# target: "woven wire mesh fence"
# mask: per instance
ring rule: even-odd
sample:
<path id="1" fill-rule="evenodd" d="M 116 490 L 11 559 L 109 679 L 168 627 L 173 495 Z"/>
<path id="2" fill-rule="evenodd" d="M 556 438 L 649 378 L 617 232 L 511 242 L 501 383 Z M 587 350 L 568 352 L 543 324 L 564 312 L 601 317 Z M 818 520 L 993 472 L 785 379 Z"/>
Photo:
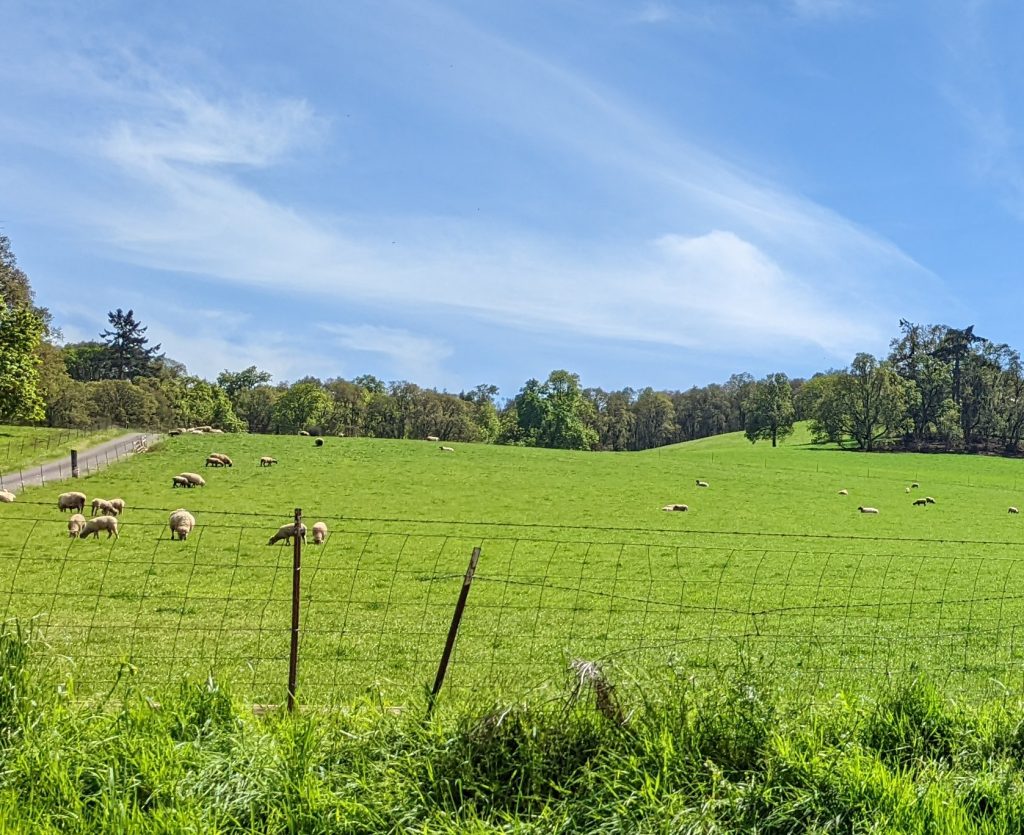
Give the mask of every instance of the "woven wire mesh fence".
<path id="1" fill-rule="evenodd" d="M 1024 688 L 1024 560 L 964 544 L 853 539 L 752 548 L 735 542 L 680 544 L 588 539 L 575 529 L 563 537 L 465 536 L 370 531 L 364 523 L 338 522 L 322 545 L 305 544 L 302 553 L 298 695 L 305 704 L 330 704 L 370 692 L 397 703 L 425 690 L 434 679 L 472 548 L 482 549 L 445 687 L 452 694 L 520 694 L 563 679 L 568 661 L 581 657 L 617 667 L 631 675 L 699 675 L 740 663 L 755 663 L 803 695 L 875 685 L 882 678 L 919 671 L 960 693 L 991 695 Z M 292 548 L 267 546 L 267 524 L 200 524 L 186 541 L 172 541 L 165 523 L 123 521 L 119 538 L 70 539 L 65 520 L 22 513 L 7 516 L 0 540 L 0 615 L 33 622 L 81 698 L 105 691 L 128 668 L 142 685 L 156 689 L 190 677 L 217 676 L 239 697 L 259 703 L 282 703 L 288 678 L 292 596 Z"/>

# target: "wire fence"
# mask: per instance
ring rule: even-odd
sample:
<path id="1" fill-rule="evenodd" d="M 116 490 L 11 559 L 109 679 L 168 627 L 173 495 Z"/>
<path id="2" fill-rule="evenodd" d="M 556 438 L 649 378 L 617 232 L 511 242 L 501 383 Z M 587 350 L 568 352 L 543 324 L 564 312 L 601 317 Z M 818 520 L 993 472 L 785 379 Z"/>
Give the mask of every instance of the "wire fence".
<path id="1" fill-rule="evenodd" d="M 959 693 L 987 696 L 1024 691 L 1024 559 L 975 545 L 919 540 L 912 554 L 901 540 L 857 538 L 751 547 L 733 539 L 717 545 L 580 537 L 573 530 L 551 538 L 483 532 L 476 536 L 370 530 L 367 521 L 329 520 L 331 531 L 322 545 L 268 546 L 267 522 L 230 523 L 211 514 L 185 541 L 171 540 L 167 523 L 123 518 L 118 538 L 70 539 L 64 519 L 25 508 L 6 516 L 0 539 L 0 612 L 5 620 L 31 618 L 80 698 L 102 693 L 127 672 L 154 691 L 183 677 L 214 675 L 253 703 L 284 703 L 288 691 L 294 579 L 298 575 L 297 694 L 301 704 L 330 704 L 369 692 L 398 705 L 434 682 L 473 549 L 481 549 L 444 686 L 446 693 L 518 695 L 563 680 L 567 662 L 578 657 L 605 663 L 632 677 L 709 674 L 737 664 L 755 664 L 804 697 L 871 686 L 893 675 L 922 672 Z"/>
<path id="2" fill-rule="evenodd" d="M 64 481 L 73 475 L 86 477 L 113 463 L 148 449 L 149 437 L 143 434 L 119 441 L 103 443 L 96 447 L 85 451 L 75 458 L 67 457 L 30 466 L 21 466 L 5 474 L 0 464 L 0 489 L 16 491 L 31 486 L 37 486 Z"/>

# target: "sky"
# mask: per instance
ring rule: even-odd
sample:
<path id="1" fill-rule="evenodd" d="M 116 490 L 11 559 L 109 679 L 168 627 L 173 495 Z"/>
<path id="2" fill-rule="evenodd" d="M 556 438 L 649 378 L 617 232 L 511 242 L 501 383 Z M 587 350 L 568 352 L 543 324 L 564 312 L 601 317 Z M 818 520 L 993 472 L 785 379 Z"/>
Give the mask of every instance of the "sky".
<path id="1" fill-rule="evenodd" d="M 1018 329 L 1024 286 L 1018 278 L 1024 247 L 1024 51 L 1024 5 L 1008 2 L 840 0 L 451 0 L 207 3 L 0 1 L 0 228 L 67 341 L 97 338 L 111 309 L 132 308 L 167 354 L 206 378 L 255 364 L 283 380 L 371 375 L 454 391 L 492 382 L 511 397 L 527 379 L 565 368 L 579 374 L 585 386 L 684 389 L 741 373 L 802 375 L 846 366 L 859 350 L 883 355 L 901 320 L 975 327 L 983 337 L 1024 348 Z"/>

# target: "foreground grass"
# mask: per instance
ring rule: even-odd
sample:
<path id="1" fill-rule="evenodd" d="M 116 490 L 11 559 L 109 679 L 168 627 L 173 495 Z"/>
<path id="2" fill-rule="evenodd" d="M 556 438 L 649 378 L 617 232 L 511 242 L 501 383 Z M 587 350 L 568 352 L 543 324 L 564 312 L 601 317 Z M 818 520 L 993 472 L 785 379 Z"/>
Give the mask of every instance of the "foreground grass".
<path id="1" fill-rule="evenodd" d="M 75 430 L 56 428 L 0 425 L 0 473 L 13 473 L 57 459 L 70 456 L 71 449 L 83 450 L 123 434 L 125 430 L 117 427 L 101 430 Z"/>
<path id="2" fill-rule="evenodd" d="M 329 438 L 317 449 L 310 438 L 258 436 L 183 436 L 76 483 L 90 498 L 122 496 L 128 503 L 119 540 L 70 540 L 54 501 L 60 485 L 30 489 L 0 512 L 0 617 L 34 618 L 83 698 L 107 692 L 120 659 L 132 664 L 146 685 L 172 687 L 184 673 L 200 679 L 212 668 L 240 699 L 279 702 L 287 673 L 290 613 L 291 550 L 266 546 L 268 536 L 302 506 L 307 522 L 324 519 L 332 530 L 325 546 L 304 552 L 300 679 L 306 704 L 326 704 L 372 692 L 394 705 L 408 704 L 433 677 L 470 551 L 483 548 L 448 686 L 459 692 L 521 695 L 560 677 L 568 658 L 610 659 L 642 674 L 704 674 L 750 656 L 771 670 L 778 685 L 819 700 L 835 690 L 873 692 L 891 677 L 924 672 L 949 695 L 987 697 L 1024 688 L 1022 516 L 1007 514 L 1008 504 L 1024 505 L 1022 461 L 968 456 L 860 455 L 796 443 L 775 449 L 728 436 L 637 454 L 599 454 L 467 445 L 445 454 L 427 442 Z M 185 543 L 168 540 L 167 513 L 182 505 L 194 512 L 200 526 Z M 169 477 L 183 470 L 202 470 L 209 485 L 196 490 L 172 490 Z M 235 458 L 231 469 L 203 469 L 203 460 L 215 449 Z M 689 503 L 688 513 L 663 513 L 662 504 Z M 925 493 L 938 503 L 916 508 L 911 502 Z M 879 516 L 860 515 L 858 504 L 878 506 Z M 276 467 L 259 468 L 261 454 L 278 458 Z"/>
<path id="3" fill-rule="evenodd" d="M 908 679 L 865 698 L 851 699 L 839 693 L 814 706 L 798 706 L 778 694 L 751 669 L 718 678 L 668 678 L 646 690 L 627 685 L 613 690 L 606 678 L 594 677 L 595 687 L 570 683 L 542 700 L 505 704 L 480 700 L 444 705 L 426 722 L 421 703 L 395 713 L 370 700 L 355 700 L 338 710 L 256 718 L 215 681 L 184 681 L 165 693 L 146 692 L 128 671 L 99 703 L 78 702 L 73 690 L 55 689 L 47 655 L 39 656 L 15 627 L 0 634 L 0 829 L 5 832 L 59 833 L 180 833 L 583 832 L 821 832 L 984 833 L 1019 831 L 1024 827 L 1024 701 L 1018 698 L 967 706 L 944 698 L 923 679 Z"/>

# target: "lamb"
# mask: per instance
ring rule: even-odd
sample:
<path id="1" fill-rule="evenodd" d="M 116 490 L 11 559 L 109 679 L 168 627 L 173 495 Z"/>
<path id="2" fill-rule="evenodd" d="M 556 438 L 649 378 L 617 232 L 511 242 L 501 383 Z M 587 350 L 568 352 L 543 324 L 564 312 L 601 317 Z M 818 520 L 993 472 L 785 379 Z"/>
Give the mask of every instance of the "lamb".
<path id="1" fill-rule="evenodd" d="M 441 445 L 443 446 L 440 446 L 441 451 L 450 452 L 455 452 L 454 448 L 447 446 Z"/>
<path id="2" fill-rule="evenodd" d="M 205 463 L 205 467 L 221 467 L 225 466 L 224 462 L 220 458 L 211 455 L 206 458 Z"/>
<path id="3" fill-rule="evenodd" d="M 849 493 L 848 489 L 843 488 L 838 491 L 838 495 L 844 496 L 848 496 L 850 494 Z"/>
<path id="4" fill-rule="evenodd" d="M 328 531 L 326 523 L 321 521 L 316 523 L 312 526 L 313 544 L 319 545 L 323 543 L 327 535 Z"/>
<path id="5" fill-rule="evenodd" d="M 229 467 L 233 467 L 233 463 L 231 458 L 224 453 L 211 453 L 209 457 L 217 459 L 221 461 L 223 465 Z"/>
<path id="6" fill-rule="evenodd" d="M 195 473 L 188 472 L 180 473 L 180 476 L 188 480 L 190 486 L 205 486 L 206 482 L 201 476 Z"/>
<path id="7" fill-rule="evenodd" d="M 1018 514 L 1019 513 L 1019 509 L 1018 508 L 1014 506 L 1010 506 L 1008 509 L 1008 513 L 1014 514 Z"/>
<path id="8" fill-rule="evenodd" d="M 58 495 L 58 507 L 62 513 L 67 510 L 73 510 L 83 513 L 86 501 L 86 494 L 79 492 L 67 492 Z"/>
<path id="9" fill-rule="evenodd" d="M 188 479 L 183 476 L 172 476 L 172 488 L 182 487 L 183 488 L 188 488 L 192 486 Z"/>
<path id="10" fill-rule="evenodd" d="M 284 540 L 286 544 L 290 543 L 292 537 L 295 536 L 296 527 L 295 522 L 281 526 L 278 530 L 268 541 L 267 545 L 272 545 L 279 541 Z M 298 536 L 305 542 L 307 529 L 305 524 L 299 523 Z"/>
<path id="11" fill-rule="evenodd" d="M 428 435 L 427 437 L 426 435 L 426 440 L 430 442 L 439 442 L 440 440 L 441 439 L 437 436 L 433 435 Z"/>
<path id="12" fill-rule="evenodd" d="M 314 442 L 315 446 L 317 447 L 321 447 L 325 444 L 323 438 L 317 438 Z"/>
<path id="13" fill-rule="evenodd" d="M 910 487 L 906 487 L 905 489 L 905 493 L 909 494 L 911 492 L 911 488 Z"/>
<path id="14" fill-rule="evenodd" d="M 15 494 L 9 491 L 5 490 L 0 490 L 0 503 L 11 503 L 15 501 Z"/>
<path id="15" fill-rule="evenodd" d="M 171 539 L 174 540 L 176 532 L 178 535 L 178 539 L 184 541 L 196 524 L 194 516 L 188 511 L 180 507 L 169 515 L 169 525 L 171 533 Z"/>
<path id="16" fill-rule="evenodd" d="M 120 498 L 115 498 L 108 501 L 109 504 L 114 512 L 114 515 L 119 515 L 123 513 L 125 505 L 125 501 Z"/>
<path id="17" fill-rule="evenodd" d="M 859 506 L 858 509 L 861 513 L 870 514 L 878 514 L 879 510 L 873 507 Z"/>
<path id="18" fill-rule="evenodd" d="M 662 511 L 679 511 L 684 512 L 688 511 L 688 506 L 685 504 L 670 504 L 662 507 Z"/>
<path id="19" fill-rule="evenodd" d="M 88 520 L 85 524 L 79 534 L 80 538 L 86 538 L 90 533 L 97 539 L 100 530 L 105 530 L 108 534 L 108 539 L 112 536 L 119 539 L 117 518 L 109 515 L 104 515 Z"/>
<path id="20" fill-rule="evenodd" d="M 913 500 L 913 506 L 927 506 L 928 502 L 924 499 Z"/>
<path id="21" fill-rule="evenodd" d="M 928 496 L 925 497 L 925 502 L 929 504 L 935 504 L 936 500 L 932 497 Z"/>
<path id="22" fill-rule="evenodd" d="M 273 465 L 277 463 L 277 459 L 269 456 L 260 457 L 259 466 L 264 467 L 268 467 Z"/>
<path id="23" fill-rule="evenodd" d="M 84 515 L 76 513 L 69 519 L 68 528 L 70 538 L 77 538 L 80 532 L 86 523 L 86 519 Z"/>
<path id="24" fill-rule="evenodd" d="M 696 482 L 696 486 L 701 488 L 705 488 L 709 487 L 709 483 L 708 482 L 697 479 Z"/>
<path id="25" fill-rule="evenodd" d="M 116 515 L 116 512 L 110 502 L 106 500 L 98 498 L 95 498 L 91 504 L 91 509 L 93 517 L 100 515 L 99 511 L 103 510 L 103 515 Z"/>

